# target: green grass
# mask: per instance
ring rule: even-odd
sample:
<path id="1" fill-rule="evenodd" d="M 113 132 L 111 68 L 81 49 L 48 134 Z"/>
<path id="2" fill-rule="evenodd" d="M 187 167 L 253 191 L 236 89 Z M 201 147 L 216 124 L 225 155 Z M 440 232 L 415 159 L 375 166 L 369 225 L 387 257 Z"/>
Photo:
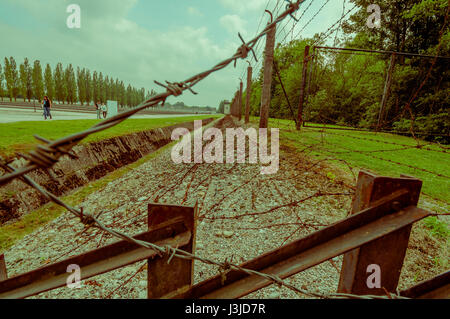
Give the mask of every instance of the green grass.
<path id="1" fill-rule="evenodd" d="M 430 232 L 435 237 L 443 239 L 450 238 L 450 230 L 449 226 L 445 223 L 441 221 L 436 217 L 432 216 L 425 219 L 424 220 L 425 226 Z"/>
<path id="2" fill-rule="evenodd" d="M 47 203 L 38 209 L 26 215 L 18 221 L 4 226 L 0 226 L 0 253 L 10 248 L 14 243 L 61 215 L 66 209 L 54 203 Z M 137 167 L 159 155 L 164 150 L 174 145 L 178 141 L 175 141 L 164 146 L 133 163 L 118 169 L 104 177 L 96 181 L 90 183 L 78 189 L 69 195 L 61 197 L 62 201 L 72 206 L 80 204 L 88 195 L 101 190 L 110 182 L 122 176 Z"/>
<path id="3" fill-rule="evenodd" d="M 431 196 L 449 202 L 450 179 L 446 177 L 450 175 L 450 154 L 441 152 L 443 149 L 438 145 L 420 141 L 422 148 L 415 148 L 417 141 L 412 138 L 393 134 L 342 130 L 325 130 L 314 128 L 303 128 L 300 132 L 296 131 L 294 122 L 287 120 L 269 119 L 269 127 L 280 128 L 280 143 L 293 146 L 300 150 L 311 147 L 306 153 L 314 158 L 329 158 L 332 163 L 334 158 L 344 160 L 355 168 L 371 170 L 379 174 L 394 177 L 403 174 L 416 177 L 423 181 L 422 192 Z M 408 165 L 416 167 L 440 174 L 445 176 L 441 176 L 406 166 Z M 252 122 L 258 123 L 258 118 L 252 118 Z M 389 144 L 391 143 L 402 144 L 407 146 Z M 401 163 L 400 164 L 389 162 L 389 160 Z M 347 167 L 341 163 L 341 167 Z"/>
<path id="4" fill-rule="evenodd" d="M 8 123 L 0 124 L 0 155 L 7 158 L 13 156 L 17 151 L 24 152 L 33 149 L 38 142 L 32 135 L 38 135 L 52 140 L 84 130 L 101 121 L 99 120 L 71 120 L 69 121 L 59 120 L 53 121 L 33 121 Z M 147 119 L 128 119 L 116 126 L 89 136 L 81 143 L 87 143 L 110 138 L 116 136 L 124 135 L 140 131 L 146 130 L 192 121 L 195 119 L 216 118 L 221 115 L 204 115 L 198 116 Z"/>
<path id="5" fill-rule="evenodd" d="M 0 227 L 0 253 L 10 248 L 14 243 L 61 215 L 66 209 L 54 203 L 47 203 L 38 209 L 22 217 L 19 221 L 6 225 Z M 174 141 L 145 156 L 133 163 L 122 167 L 114 171 L 102 178 L 92 182 L 79 188 L 69 195 L 61 197 L 62 201 L 72 206 L 75 206 L 83 202 L 86 197 L 93 193 L 101 190 L 105 188 L 107 184 L 119 178 L 134 169 L 158 156 L 164 151 L 174 146 L 179 141 Z M 166 126 L 181 122 L 191 121 L 200 117 L 192 117 L 160 119 L 169 121 L 167 123 L 157 122 L 162 126 Z M 142 122 L 141 120 L 128 120 L 131 121 L 139 121 L 141 125 L 147 124 L 144 129 L 148 129 L 149 123 Z M 123 130 L 116 131 L 125 134 L 132 132 Z M 211 127 L 215 121 L 213 121 L 205 127 Z M 209 118 L 212 116 L 202 116 L 199 118 Z M 222 116 L 212 115 L 216 119 Z M 134 126 L 129 128 L 130 130 L 137 128 Z"/>

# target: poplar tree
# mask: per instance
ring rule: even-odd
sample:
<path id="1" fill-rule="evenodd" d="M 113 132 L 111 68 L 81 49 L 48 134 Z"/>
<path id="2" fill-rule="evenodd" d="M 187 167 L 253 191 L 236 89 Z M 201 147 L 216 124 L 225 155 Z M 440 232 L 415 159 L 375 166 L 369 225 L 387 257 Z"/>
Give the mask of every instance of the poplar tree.
<path id="1" fill-rule="evenodd" d="M 47 64 L 46 67 L 44 74 L 44 78 L 45 90 L 46 94 L 50 100 L 54 100 L 53 99 L 55 95 L 55 86 L 51 68 L 49 64 Z"/>
<path id="2" fill-rule="evenodd" d="M 42 69 L 39 60 L 35 60 L 32 72 L 32 86 L 34 94 L 34 96 L 41 101 L 44 95 L 44 86 L 42 73 Z"/>
<path id="3" fill-rule="evenodd" d="M 2 66 L 0 62 L 0 95 L 1 101 L 3 101 L 3 97 L 5 92 L 4 91 L 3 83 L 4 79 L 4 73 L 2 71 Z"/>
<path id="4" fill-rule="evenodd" d="M 94 103 L 97 103 L 99 100 L 99 81 L 97 71 L 95 71 L 93 72 L 92 85 L 93 99 Z"/>
<path id="5" fill-rule="evenodd" d="M 126 95 L 125 86 L 123 82 L 124 81 L 120 81 L 119 90 L 119 100 L 122 107 L 126 105 Z"/>
<path id="6" fill-rule="evenodd" d="M 99 74 L 98 82 L 99 98 L 102 104 L 106 102 L 106 96 L 105 85 L 103 75 L 101 71 Z"/>
<path id="7" fill-rule="evenodd" d="M 25 58 L 23 63 L 20 65 L 19 70 L 19 78 L 21 93 L 25 102 L 27 98 L 29 102 L 33 94 L 32 79 L 32 70 L 28 60 L 28 58 Z"/>
<path id="8" fill-rule="evenodd" d="M 77 84 L 78 94 L 78 98 L 82 106 L 86 100 L 86 94 L 85 75 L 85 71 L 84 67 L 81 71 L 79 67 L 77 67 Z"/>
<path id="9" fill-rule="evenodd" d="M 62 63 L 58 63 L 55 70 L 54 75 L 55 92 L 55 96 L 60 103 L 63 103 L 65 98 L 67 94 L 67 90 L 65 84 L 64 77 L 64 73 Z"/>
<path id="10" fill-rule="evenodd" d="M 66 68 L 66 69 L 64 73 L 64 78 L 67 90 L 67 92 L 66 99 L 68 103 L 72 104 L 77 101 L 77 87 L 75 75 L 72 65 L 73 64 L 69 64 Z"/>
<path id="11" fill-rule="evenodd" d="M 5 69 L 4 73 L 5 75 L 7 92 L 11 102 L 12 98 L 17 99 L 17 95 L 19 90 L 19 81 L 16 63 L 13 57 L 10 57 L 9 59 L 5 57 Z"/>
<path id="12" fill-rule="evenodd" d="M 131 107 L 132 105 L 132 88 L 130 84 L 129 84 L 126 91 L 126 103 L 128 107 Z"/>
<path id="13" fill-rule="evenodd" d="M 109 76 L 106 76 L 105 80 L 104 81 L 105 101 L 110 100 L 111 100 L 111 90 L 110 85 Z"/>
<path id="14" fill-rule="evenodd" d="M 85 78 L 84 83 L 85 87 L 86 101 L 88 105 L 89 105 L 92 100 L 93 92 L 92 81 L 90 71 L 86 69 L 85 74 L 84 73 Z"/>

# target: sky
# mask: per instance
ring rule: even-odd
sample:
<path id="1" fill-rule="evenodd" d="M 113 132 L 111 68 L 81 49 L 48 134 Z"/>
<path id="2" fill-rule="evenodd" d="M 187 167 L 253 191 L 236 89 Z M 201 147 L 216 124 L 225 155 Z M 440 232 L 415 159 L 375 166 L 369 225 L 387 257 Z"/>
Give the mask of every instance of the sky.
<path id="1" fill-rule="evenodd" d="M 264 11 L 266 7 L 276 15 L 285 9 L 286 0 L 6 0 L 0 0 L 0 58 L 13 56 L 19 66 L 25 57 L 32 61 L 40 59 L 43 69 L 48 62 L 54 68 L 59 61 L 65 66 L 70 63 L 75 67 L 86 68 L 117 78 L 138 88 L 155 89 L 158 93 L 166 89 L 155 85 L 153 80 L 179 82 L 208 69 L 235 53 L 240 44 L 238 32 L 248 41 L 267 24 L 270 18 Z M 237 61 L 236 69 L 231 63 L 226 69 L 214 73 L 196 86 L 197 96 L 187 91 L 181 96 L 168 98 L 169 104 L 181 101 L 188 105 L 210 106 L 217 107 L 222 99 L 231 99 L 239 84 L 239 78 L 246 76 L 244 72 L 248 65 L 246 61 Z M 312 1 L 311 5 L 293 31 L 287 33 L 288 40 L 294 36 L 311 37 L 316 33 L 325 31 L 342 16 L 344 0 L 306 0 L 295 15 L 299 17 Z M 66 10 L 71 3 L 80 6 L 81 28 L 68 28 L 67 20 L 71 13 Z M 278 42 L 283 39 L 287 30 L 291 31 L 294 20 L 288 17 L 279 25 Z M 304 25 L 326 4 L 307 27 L 299 34 Z M 263 38 L 257 49 L 258 55 L 262 54 Z M 346 0 L 347 10 L 354 6 Z"/>

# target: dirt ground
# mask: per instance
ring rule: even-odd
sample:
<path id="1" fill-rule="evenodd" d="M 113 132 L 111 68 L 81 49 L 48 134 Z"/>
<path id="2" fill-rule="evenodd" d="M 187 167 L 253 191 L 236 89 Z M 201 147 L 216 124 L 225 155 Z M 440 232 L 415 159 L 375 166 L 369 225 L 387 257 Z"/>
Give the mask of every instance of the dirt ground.
<path id="1" fill-rule="evenodd" d="M 99 219 L 108 226 L 131 235 L 146 231 L 147 205 L 152 202 L 192 206 L 198 203 L 197 255 L 220 261 L 228 260 L 239 264 L 308 234 L 346 217 L 350 209 L 353 192 L 354 178 L 350 173 L 329 166 L 324 162 L 315 162 L 293 148 L 281 146 L 279 171 L 272 175 L 260 175 L 260 164 L 174 164 L 170 156 L 170 147 L 159 156 L 109 184 L 102 190 L 88 196 L 82 204 L 84 211 L 100 215 Z M 5 254 L 9 277 L 117 241 L 96 229 L 85 232 L 79 221 L 67 212 L 17 243 Z M 81 289 L 70 289 L 65 287 L 41 294 L 33 298 L 146 298 L 147 277 L 144 262 L 140 262 L 84 281 Z M 440 271 L 433 265 L 433 256 L 439 253 L 438 242 L 431 237 L 420 227 L 414 226 L 409 248 L 399 284 L 400 289 L 408 287 L 423 279 L 431 278 Z M 291 277 L 286 281 L 300 288 L 323 293 L 336 293 L 342 260 L 340 256 Z M 244 298 L 307 298 L 288 289 L 272 285 L 249 295 Z M 195 284 L 218 274 L 218 268 L 195 261 Z M 236 125 L 233 121 L 227 120 L 221 125 L 222 129 Z M 334 178 L 327 177 L 327 172 L 333 172 Z M 295 202 L 310 197 L 306 201 Z"/>

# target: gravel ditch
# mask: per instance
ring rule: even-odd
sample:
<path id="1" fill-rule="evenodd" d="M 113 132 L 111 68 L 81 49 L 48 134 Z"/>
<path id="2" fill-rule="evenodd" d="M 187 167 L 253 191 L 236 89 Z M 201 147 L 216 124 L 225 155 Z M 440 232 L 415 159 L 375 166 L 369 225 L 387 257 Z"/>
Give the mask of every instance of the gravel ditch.
<path id="1" fill-rule="evenodd" d="M 277 173 L 272 175 L 260 175 L 260 164 L 173 164 L 168 148 L 159 156 L 109 184 L 102 190 L 88 196 L 81 205 L 85 211 L 100 214 L 100 220 L 108 226 L 133 235 L 146 231 L 147 204 L 153 202 L 193 206 L 198 201 L 199 213 L 211 219 L 200 219 L 197 228 L 197 255 L 220 261 L 228 260 L 239 264 L 301 237 L 345 217 L 350 208 L 352 196 L 320 196 L 294 206 L 284 207 L 265 214 L 234 219 L 219 219 L 249 213 L 264 212 L 270 209 L 314 194 L 318 191 L 329 193 L 352 193 L 351 189 L 337 179 L 326 178 L 329 168 L 320 162 L 310 170 L 311 162 L 299 154 L 294 154 L 288 149 L 282 149 L 280 156 L 280 167 Z M 111 243 L 117 240 L 94 229 L 83 233 L 83 226 L 67 212 L 26 237 L 5 253 L 8 275 L 13 276 Z M 40 294 L 31 298 L 146 298 L 147 278 L 144 261 L 85 280 L 80 289 L 61 288 Z M 326 293 L 336 292 L 342 260 L 341 256 L 286 279 L 289 283 L 304 289 Z M 272 285 L 248 295 L 244 298 L 309 298 L 286 289 Z M 218 268 L 195 261 L 195 284 L 219 273 Z M 236 124 L 227 120 L 221 128 L 230 127 Z"/>

